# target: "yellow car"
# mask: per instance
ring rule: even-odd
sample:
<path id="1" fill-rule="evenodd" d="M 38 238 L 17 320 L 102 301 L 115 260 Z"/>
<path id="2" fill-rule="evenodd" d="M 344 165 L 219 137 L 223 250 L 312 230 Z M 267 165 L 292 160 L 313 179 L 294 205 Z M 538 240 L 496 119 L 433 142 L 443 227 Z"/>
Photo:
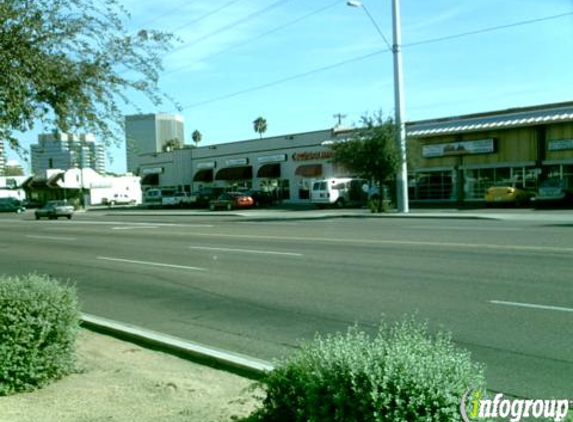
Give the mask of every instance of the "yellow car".
<path id="1" fill-rule="evenodd" d="M 485 197 L 486 205 L 499 204 L 512 204 L 519 206 L 528 203 L 533 195 L 522 188 L 516 186 L 516 184 L 509 182 L 500 182 L 495 184 L 486 190 Z"/>

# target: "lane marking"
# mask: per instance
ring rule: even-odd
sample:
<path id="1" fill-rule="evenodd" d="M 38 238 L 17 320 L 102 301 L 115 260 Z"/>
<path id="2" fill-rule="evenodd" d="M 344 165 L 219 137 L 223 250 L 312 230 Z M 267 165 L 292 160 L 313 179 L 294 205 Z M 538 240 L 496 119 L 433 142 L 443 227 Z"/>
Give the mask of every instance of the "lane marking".
<path id="1" fill-rule="evenodd" d="M 286 252 L 272 251 L 258 250 L 244 249 L 222 248 L 210 247 L 190 246 L 189 249 L 204 250 L 211 251 L 234 252 L 242 253 L 259 254 L 280 255 L 291 256 L 303 256 L 303 254 L 299 253 Z"/>
<path id="2" fill-rule="evenodd" d="M 95 259 L 109 261 L 129 263 L 134 264 L 162 267 L 173 268 L 189 270 L 198 271 L 206 271 L 206 269 L 197 267 L 168 264 L 152 262 L 133 260 L 105 257 L 100 256 Z"/>
<path id="3" fill-rule="evenodd" d="M 427 230 L 452 231 L 512 231 L 520 231 L 523 229 L 517 228 L 508 228 L 502 227 L 498 228 L 490 227 L 475 227 L 453 226 L 446 227 L 424 226 L 414 226 L 410 227 L 406 227 L 406 229 L 413 230 L 420 230 L 418 229 Z"/>
<path id="4" fill-rule="evenodd" d="M 77 238 L 69 237 L 50 236 L 30 235 L 25 235 L 25 237 L 34 239 L 49 240 L 54 240 L 71 241 L 75 241 L 76 239 Z"/>
<path id="5" fill-rule="evenodd" d="M 112 227 L 112 230 L 124 230 L 143 229 L 156 229 L 159 227 L 155 226 L 121 226 L 117 227 Z"/>
<path id="6" fill-rule="evenodd" d="M 505 301 L 491 300 L 490 303 L 500 305 L 520 307 L 539 309 L 545 310 L 549 310 L 565 312 L 573 312 L 573 308 L 570 308 L 553 306 L 534 304 L 527 303 L 509 302 Z"/>
<path id="7" fill-rule="evenodd" d="M 382 240 L 376 239 L 347 239 L 335 238 L 313 237 L 287 236 L 249 235 L 209 233 L 204 233 L 194 232 L 192 233 L 186 233 L 186 236 L 196 236 L 209 237 L 232 238 L 257 239 L 266 240 L 293 241 L 309 243 L 314 242 L 371 244 L 388 245 L 417 246 L 424 246 L 473 249 L 497 249 L 506 250 L 561 253 L 573 253 L 573 247 L 532 246 L 483 244 L 475 243 L 440 242 L 418 241 Z"/>

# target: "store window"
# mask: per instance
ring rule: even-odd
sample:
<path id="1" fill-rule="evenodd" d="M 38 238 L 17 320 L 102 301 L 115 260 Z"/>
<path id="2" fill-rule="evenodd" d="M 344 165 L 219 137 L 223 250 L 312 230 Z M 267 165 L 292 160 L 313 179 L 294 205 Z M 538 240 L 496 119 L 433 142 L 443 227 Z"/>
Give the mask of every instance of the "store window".
<path id="1" fill-rule="evenodd" d="M 514 167 L 506 167 L 502 168 L 472 169 L 464 169 L 464 196 L 466 200 L 476 199 L 483 200 L 486 190 L 494 184 L 506 182 L 509 184 L 516 184 L 518 187 L 534 191 L 537 187 L 537 174 L 534 168 Z"/>
<path id="2" fill-rule="evenodd" d="M 410 198 L 412 200 L 447 200 L 454 199 L 453 180 L 452 171 L 438 171 L 434 172 L 422 172 L 414 174 L 414 180 L 410 183 L 411 187 Z"/>

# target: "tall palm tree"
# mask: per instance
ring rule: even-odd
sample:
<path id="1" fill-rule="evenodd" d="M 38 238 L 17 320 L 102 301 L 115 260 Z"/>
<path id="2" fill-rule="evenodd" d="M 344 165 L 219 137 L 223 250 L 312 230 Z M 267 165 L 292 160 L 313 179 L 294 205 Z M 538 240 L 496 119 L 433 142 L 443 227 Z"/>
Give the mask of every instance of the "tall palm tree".
<path id="1" fill-rule="evenodd" d="M 259 133 L 260 138 L 262 138 L 262 134 L 266 132 L 267 128 L 267 121 L 263 117 L 259 117 L 253 121 L 254 129 L 255 132 Z"/>
<path id="2" fill-rule="evenodd" d="M 201 142 L 203 136 L 200 131 L 196 130 L 192 133 L 192 139 L 196 146 L 198 146 L 199 142 Z"/>

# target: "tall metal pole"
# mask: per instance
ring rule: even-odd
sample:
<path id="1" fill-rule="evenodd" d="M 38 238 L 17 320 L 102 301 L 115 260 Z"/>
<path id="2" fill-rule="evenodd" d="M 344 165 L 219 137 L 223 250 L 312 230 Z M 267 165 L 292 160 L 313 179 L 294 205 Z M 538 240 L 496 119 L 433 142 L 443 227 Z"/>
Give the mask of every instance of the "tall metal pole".
<path id="1" fill-rule="evenodd" d="M 401 50 L 401 30 L 400 7 L 399 0 L 393 0 L 392 4 L 393 14 L 393 44 L 392 48 L 394 61 L 394 79 L 395 101 L 395 122 L 397 129 L 396 141 L 400 152 L 401 160 L 400 166 L 397 177 L 397 199 L 398 211 L 402 213 L 409 213 L 407 161 L 406 146 L 405 117 L 404 95 L 402 65 Z"/>

